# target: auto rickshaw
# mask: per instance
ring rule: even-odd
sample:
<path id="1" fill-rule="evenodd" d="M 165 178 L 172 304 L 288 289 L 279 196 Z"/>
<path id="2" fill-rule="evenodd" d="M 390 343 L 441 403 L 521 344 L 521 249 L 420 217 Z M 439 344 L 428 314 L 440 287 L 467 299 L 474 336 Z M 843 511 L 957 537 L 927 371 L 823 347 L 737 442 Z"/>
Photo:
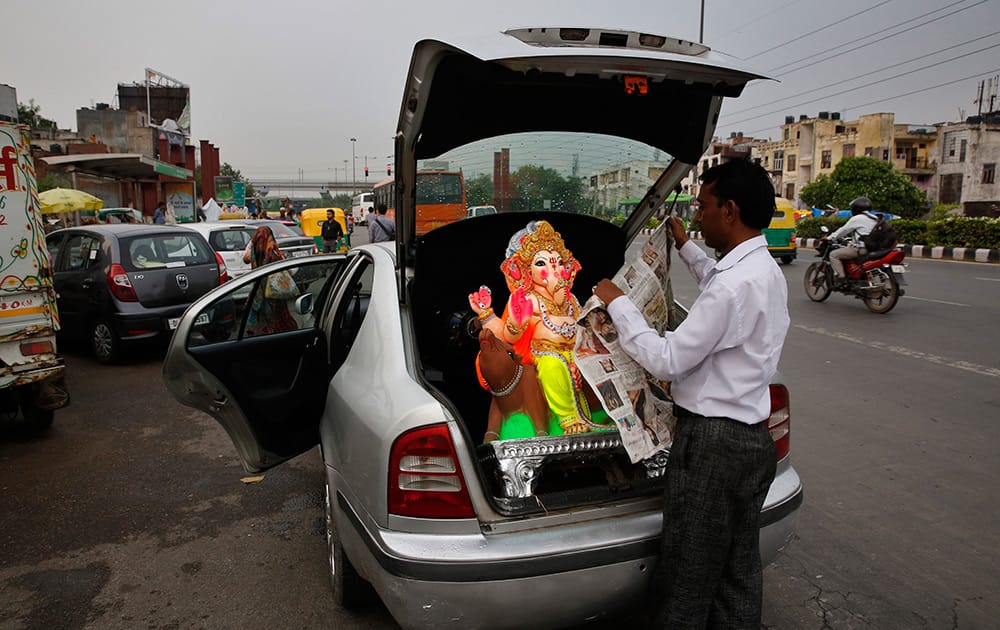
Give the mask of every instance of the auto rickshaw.
<path id="1" fill-rule="evenodd" d="M 782 264 L 790 264 L 797 257 L 797 247 L 795 235 L 796 228 L 794 206 L 788 199 L 779 197 L 775 199 L 776 209 L 773 217 L 768 227 L 762 231 L 767 241 L 768 249 L 772 256 L 781 260 Z"/>
<path id="2" fill-rule="evenodd" d="M 319 251 L 323 251 L 322 226 L 327 219 L 327 211 L 332 209 L 336 221 L 340 224 L 343 234 L 338 246 L 337 252 L 346 252 L 349 248 L 349 239 L 345 213 L 341 208 L 308 208 L 301 211 L 299 215 L 301 222 L 301 228 L 306 235 L 312 237 L 316 244 Z"/>

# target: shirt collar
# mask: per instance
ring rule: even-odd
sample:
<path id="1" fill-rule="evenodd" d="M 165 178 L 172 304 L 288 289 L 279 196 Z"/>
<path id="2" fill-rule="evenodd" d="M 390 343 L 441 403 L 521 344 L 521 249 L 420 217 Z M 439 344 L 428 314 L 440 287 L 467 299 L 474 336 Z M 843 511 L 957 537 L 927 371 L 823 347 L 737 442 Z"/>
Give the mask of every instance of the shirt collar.
<path id="1" fill-rule="evenodd" d="M 754 250 L 767 247 L 767 242 L 763 234 L 749 239 L 741 243 L 734 248 L 726 255 L 716 263 L 714 269 L 718 271 L 728 270 Z"/>

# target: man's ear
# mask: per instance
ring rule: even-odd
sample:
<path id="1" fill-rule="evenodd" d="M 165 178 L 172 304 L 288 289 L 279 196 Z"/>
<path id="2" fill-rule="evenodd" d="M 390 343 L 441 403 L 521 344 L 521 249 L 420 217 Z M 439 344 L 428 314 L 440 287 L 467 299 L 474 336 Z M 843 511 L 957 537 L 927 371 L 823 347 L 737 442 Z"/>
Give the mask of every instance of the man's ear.
<path id="1" fill-rule="evenodd" d="M 733 223 L 739 220 L 739 207 L 732 199 L 728 199 L 723 205 L 724 216 L 727 222 Z"/>

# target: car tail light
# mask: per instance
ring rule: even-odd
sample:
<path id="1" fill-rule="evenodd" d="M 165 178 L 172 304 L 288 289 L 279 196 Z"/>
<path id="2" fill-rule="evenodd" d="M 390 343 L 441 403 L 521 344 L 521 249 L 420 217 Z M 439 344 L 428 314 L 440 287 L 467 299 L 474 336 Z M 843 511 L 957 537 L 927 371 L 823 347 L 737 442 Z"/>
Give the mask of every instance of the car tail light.
<path id="1" fill-rule="evenodd" d="M 120 264 L 116 263 L 111 265 L 107 278 L 107 282 L 109 289 L 115 298 L 123 302 L 137 302 L 138 298 L 126 272 Z"/>
<path id="2" fill-rule="evenodd" d="M 388 508 L 390 513 L 402 516 L 429 518 L 470 518 L 476 516 L 460 469 L 447 424 L 438 424 L 412 430 L 398 437 L 392 447 L 390 457 L 388 497 Z"/>
<path id="3" fill-rule="evenodd" d="M 790 448 L 790 411 L 788 390 L 784 385 L 770 384 L 771 402 L 771 411 L 768 421 L 768 427 L 777 449 L 777 457 L 779 461 L 789 454 Z"/>
<path id="4" fill-rule="evenodd" d="M 219 252 L 215 252 L 215 256 L 218 264 L 220 285 L 230 280 L 228 273 L 228 269 L 224 261 L 224 260 Z"/>

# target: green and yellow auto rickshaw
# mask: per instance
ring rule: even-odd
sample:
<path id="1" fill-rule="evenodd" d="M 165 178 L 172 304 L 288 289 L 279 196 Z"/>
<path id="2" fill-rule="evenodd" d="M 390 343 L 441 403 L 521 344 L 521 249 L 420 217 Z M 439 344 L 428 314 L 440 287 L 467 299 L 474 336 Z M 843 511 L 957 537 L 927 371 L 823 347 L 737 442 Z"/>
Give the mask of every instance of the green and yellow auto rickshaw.
<path id="1" fill-rule="evenodd" d="M 348 230 L 344 211 L 340 208 L 308 208 L 301 211 L 299 218 L 301 222 L 301 228 L 306 235 L 312 237 L 319 251 L 323 252 L 322 226 L 327 220 L 327 211 L 332 210 L 334 214 L 334 219 L 340 224 L 343 236 L 341 237 L 337 252 L 346 252 L 349 248 Z"/>
<path id="2" fill-rule="evenodd" d="M 780 197 L 775 199 L 776 209 L 769 226 L 762 231 L 767 241 L 768 249 L 772 256 L 781 260 L 782 264 L 790 264 L 797 256 L 797 247 L 795 233 L 796 229 L 794 207 L 791 201 Z"/>

